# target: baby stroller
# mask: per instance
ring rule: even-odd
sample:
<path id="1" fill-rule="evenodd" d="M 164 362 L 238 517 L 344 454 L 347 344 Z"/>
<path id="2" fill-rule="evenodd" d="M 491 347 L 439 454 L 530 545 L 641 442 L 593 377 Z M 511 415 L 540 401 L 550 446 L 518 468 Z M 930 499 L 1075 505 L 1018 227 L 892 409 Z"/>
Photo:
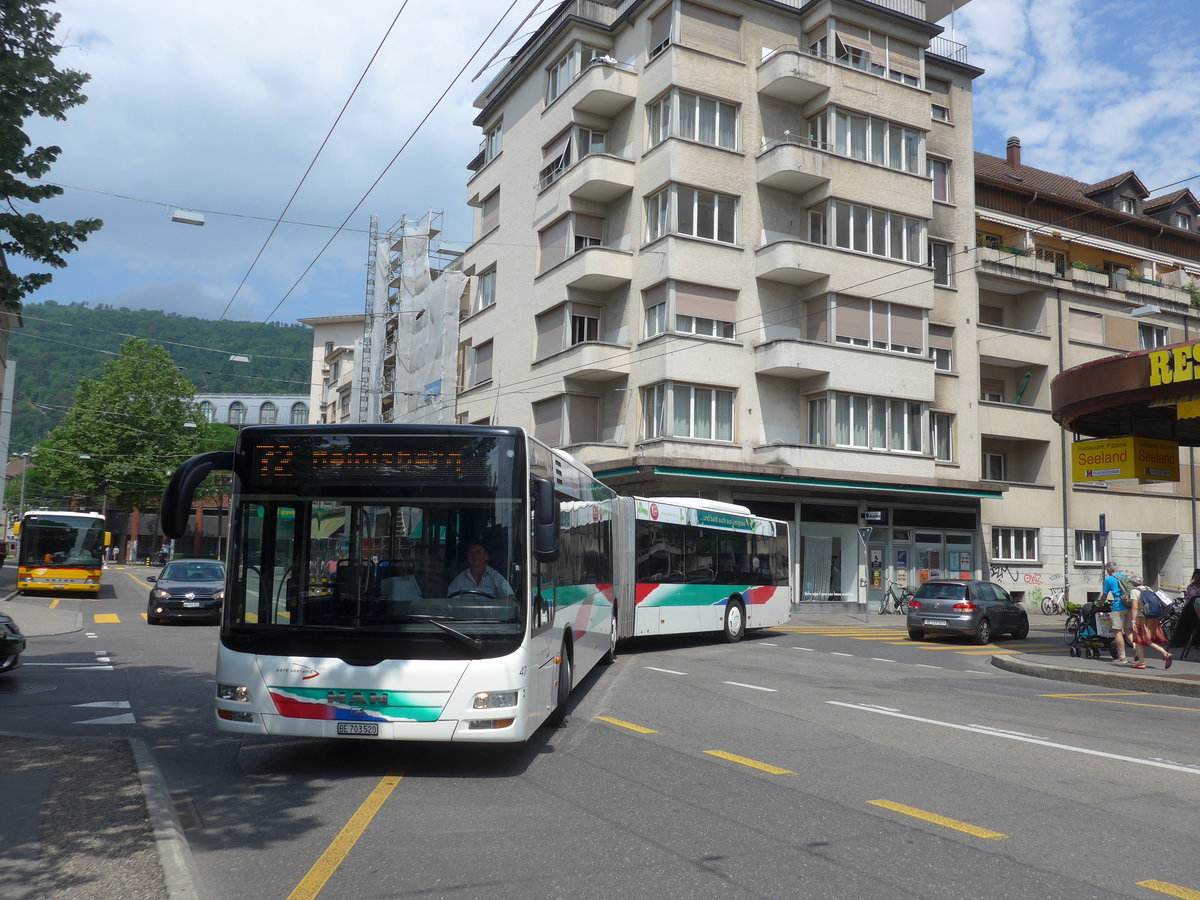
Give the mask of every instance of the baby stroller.
<path id="1" fill-rule="evenodd" d="M 1106 611 L 1096 603 L 1088 602 L 1082 605 L 1078 613 L 1074 613 L 1069 616 L 1066 623 L 1065 638 L 1071 656 L 1097 659 L 1106 649 L 1114 660 L 1118 655 Z"/>

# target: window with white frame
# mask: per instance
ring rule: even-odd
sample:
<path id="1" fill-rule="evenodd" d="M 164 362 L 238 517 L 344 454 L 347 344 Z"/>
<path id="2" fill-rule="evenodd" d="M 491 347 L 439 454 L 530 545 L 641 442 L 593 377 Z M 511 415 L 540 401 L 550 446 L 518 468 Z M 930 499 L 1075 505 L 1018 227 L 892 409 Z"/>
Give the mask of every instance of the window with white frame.
<path id="1" fill-rule="evenodd" d="M 493 344 L 491 340 L 475 346 L 472 356 L 473 361 L 471 387 L 477 386 L 492 381 Z"/>
<path id="2" fill-rule="evenodd" d="M 306 403 L 299 401 L 292 405 L 290 422 L 293 424 L 305 424 L 308 420 L 308 407 Z"/>
<path id="3" fill-rule="evenodd" d="M 931 94 L 931 116 L 934 120 L 949 121 L 950 117 L 950 83 L 942 79 L 926 76 L 925 85 Z"/>
<path id="4" fill-rule="evenodd" d="M 953 269 L 951 260 L 953 256 L 953 245 L 945 241 L 929 240 L 928 245 L 929 259 L 934 275 L 933 282 L 937 285 L 947 287 L 953 286 Z"/>
<path id="5" fill-rule="evenodd" d="M 1136 210 L 1135 202 L 1133 199 L 1126 197 L 1118 197 L 1115 204 L 1117 210 L 1130 215 L 1135 214 Z"/>
<path id="6" fill-rule="evenodd" d="M 278 408 L 273 402 L 267 401 L 262 403 L 260 407 L 259 420 L 260 424 L 272 425 L 277 423 Z"/>
<path id="7" fill-rule="evenodd" d="M 206 422 L 213 423 L 216 421 L 216 408 L 212 402 L 205 400 L 200 403 L 200 411 Z"/>
<path id="8" fill-rule="evenodd" d="M 734 104 L 675 88 L 647 105 L 648 142 L 651 147 L 671 136 L 729 149 L 736 149 L 738 140 L 739 107 Z"/>
<path id="9" fill-rule="evenodd" d="M 1172 225 L 1177 228 L 1185 230 L 1192 230 L 1192 217 L 1188 214 L 1176 212 L 1172 214 Z"/>
<path id="10" fill-rule="evenodd" d="M 833 398 L 833 445 L 905 453 L 924 453 L 924 407 L 920 402 L 853 394 L 834 393 Z"/>
<path id="11" fill-rule="evenodd" d="M 604 219 L 577 213 L 569 213 L 538 233 L 539 251 L 540 249 L 538 275 L 556 266 L 575 254 L 591 247 L 602 246 L 604 227 Z"/>
<path id="12" fill-rule="evenodd" d="M 1085 531 L 1075 530 L 1075 550 L 1077 563 L 1103 563 L 1103 543 L 1101 533 L 1097 531 Z"/>
<path id="13" fill-rule="evenodd" d="M 949 173 L 950 169 L 950 162 L 943 159 L 930 157 L 927 161 L 928 174 L 932 181 L 933 197 L 934 201 L 951 202 L 950 183 Z"/>
<path id="14" fill-rule="evenodd" d="M 496 304 L 496 281 L 497 271 L 494 267 L 478 275 L 477 283 L 476 300 L 474 309 L 475 313 Z"/>
<path id="15" fill-rule="evenodd" d="M 928 327 L 929 356 L 934 360 L 935 370 L 948 372 L 953 371 L 953 327 L 931 324 Z"/>
<path id="16" fill-rule="evenodd" d="M 834 57 L 840 62 L 873 74 L 913 86 L 919 86 L 921 73 L 921 51 L 917 46 L 878 31 L 858 26 L 840 19 L 836 24 Z"/>
<path id="17" fill-rule="evenodd" d="M 1058 277 L 1065 277 L 1068 264 L 1067 255 L 1064 251 L 1046 247 L 1036 247 L 1034 255 L 1036 259 L 1052 263 L 1055 268 L 1055 275 Z"/>
<path id="18" fill-rule="evenodd" d="M 1168 342 L 1168 329 L 1164 326 L 1147 323 L 1138 323 L 1138 333 L 1139 349 L 1151 349 L 1165 346 Z"/>
<path id="19" fill-rule="evenodd" d="M 822 396 L 807 399 L 808 419 L 808 443 L 817 446 L 828 446 L 828 399 Z"/>
<path id="20" fill-rule="evenodd" d="M 646 199 L 647 222 L 647 241 L 652 241 L 668 233 L 675 233 L 730 244 L 735 243 L 737 236 L 736 225 L 738 202 L 736 197 L 698 189 L 683 185 L 669 185 Z"/>
<path id="21" fill-rule="evenodd" d="M 572 300 L 536 317 L 536 334 L 535 361 L 544 359 L 579 343 L 600 341 L 602 309 L 599 305 Z"/>
<path id="22" fill-rule="evenodd" d="M 840 155 L 915 174 L 921 172 L 924 149 L 924 133 L 890 121 L 843 109 L 831 107 L 809 121 L 809 134 L 823 133 L 825 127 L 812 124 L 818 120 L 831 121 L 834 152 Z"/>
<path id="23" fill-rule="evenodd" d="M 499 154 L 502 148 L 502 122 L 496 124 L 485 133 L 483 144 L 484 163 L 489 162 Z"/>
<path id="24" fill-rule="evenodd" d="M 992 452 L 983 452 L 982 457 L 982 479 L 992 481 L 1008 481 L 1006 453 Z"/>
<path id="25" fill-rule="evenodd" d="M 240 401 L 233 401 L 228 408 L 228 424 L 233 425 L 241 425 L 245 423 L 246 417 L 246 405 Z"/>
<path id="26" fill-rule="evenodd" d="M 733 417 L 735 390 L 664 382 L 642 389 L 643 417 L 643 439 L 651 439 L 665 437 L 690 438 L 727 442 L 733 440 Z"/>
<path id="27" fill-rule="evenodd" d="M 838 295 L 834 301 L 834 342 L 915 355 L 924 354 L 924 313 L 922 309 L 884 301 L 853 298 Z"/>
<path id="28" fill-rule="evenodd" d="M 837 247 L 919 264 L 926 241 L 925 224 L 922 220 L 881 209 L 839 200 L 831 200 L 810 210 L 810 241 L 814 232 L 812 214 L 813 209 L 824 213 L 820 217 L 821 231 L 825 242 Z"/>
<path id="29" fill-rule="evenodd" d="M 935 459 L 942 461 L 953 461 L 953 415 L 945 413 L 930 413 L 931 447 Z"/>
<path id="30" fill-rule="evenodd" d="M 575 128 L 575 137 L 577 156 L 580 160 L 589 155 L 606 153 L 608 144 L 608 133 L 581 126 Z"/>
<path id="31" fill-rule="evenodd" d="M 729 339 L 736 338 L 736 306 L 738 291 L 671 279 L 643 292 L 644 316 L 644 337 L 649 338 L 668 330 L 668 322 L 673 322 L 673 331 L 677 333 Z"/>
<path id="32" fill-rule="evenodd" d="M 571 83 L 592 59 L 607 55 L 605 50 L 577 41 L 547 69 L 545 100 L 546 105 L 551 104 Z"/>
<path id="33" fill-rule="evenodd" d="M 542 190 L 557 181 L 571 164 L 573 147 L 572 137 L 573 133 L 572 129 L 567 129 L 543 148 L 543 165 L 539 172 L 538 190 Z"/>
<path id="34" fill-rule="evenodd" d="M 587 342 L 594 342 L 599 340 L 600 326 L 600 308 L 572 303 L 571 308 L 571 345 Z"/>
<path id="35" fill-rule="evenodd" d="M 1039 533 L 1037 528 L 1015 528 L 994 526 L 992 529 L 991 554 L 993 561 L 1007 561 L 1026 562 L 1039 560 Z"/>

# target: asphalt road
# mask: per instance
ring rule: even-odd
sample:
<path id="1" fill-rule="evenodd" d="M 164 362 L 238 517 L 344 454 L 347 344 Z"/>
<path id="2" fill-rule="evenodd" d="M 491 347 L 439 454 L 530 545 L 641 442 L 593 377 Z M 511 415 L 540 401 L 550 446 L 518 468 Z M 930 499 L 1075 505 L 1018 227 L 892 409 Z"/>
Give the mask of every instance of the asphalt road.
<path id="1" fill-rule="evenodd" d="M 908 642 L 898 621 L 860 630 L 807 628 L 766 633 L 731 646 L 705 638 L 645 641 L 624 646 L 615 666 L 598 670 L 576 691 L 565 727 L 541 731 L 526 745 L 500 748 L 220 737 L 211 726 L 212 671 L 217 629 L 206 625 L 149 626 L 145 622 L 146 571 L 116 569 L 101 600 L 81 602 L 84 631 L 40 640 L 20 673 L 28 689 L 6 703 L 6 729 L 54 736 L 139 737 L 153 750 L 183 822 L 205 897 L 677 897 L 1031 897 L 1200 897 L 1200 861 L 1195 852 L 1196 799 L 1200 796 L 1200 700 L 1050 682 L 1002 672 L 989 659 L 1007 647 L 980 648 L 951 641 Z M 1022 650 L 1044 643 L 1061 654 L 1057 633 L 1035 631 Z"/>

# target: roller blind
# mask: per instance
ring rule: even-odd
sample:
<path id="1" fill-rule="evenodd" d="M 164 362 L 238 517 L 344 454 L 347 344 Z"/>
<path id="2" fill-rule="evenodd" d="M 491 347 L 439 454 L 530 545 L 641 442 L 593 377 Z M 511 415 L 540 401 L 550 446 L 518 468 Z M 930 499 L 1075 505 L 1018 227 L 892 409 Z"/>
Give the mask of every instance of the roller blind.
<path id="1" fill-rule="evenodd" d="M 921 349 L 924 345 L 923 326 L 924 315 L 922 309 L 898 304 L 892 304 L 892 343 Z"/>
<path id="2" fill-rule="evenodd" d="M 537 344 L 534 359 L 539 360 L 558 352 L 564 348 L 564 337 L 566 317 L 566 306 L 563 305 L 542 315 L 537 318 Z"/>
<path id="3" fill-rule="evenodd" d="M 876 49 L 871 41 L 869 33 L 866 29 L 843 22 L 839 22 L 836 28 L 836 35 L 839 41 L 848 47 L 855 48 L 869 54 L 875 53 Z"/>
<path id="4" fill-rule="evenodd" d="M 567 148 L 572 135 L 572 129 L 567 129 L 550 143 L 543 148 L 543 164 L 547 163 L 560 157 Z"/>
<path id="5" fill-rule="evenodd" d="M 664 282 L 643 292 L 643 301 L 644 307 L 649 308 L 665 302 L 667 295 L 667 283 Z"/>
<path id="6" fill-rule="evenodd" d="M 562 438 L 561 430 L 562 416 L 562 396 L 556 396 L 545 400 L 537 402 L 533 405 L 534 433 L 535 438 L 551 446 L 559 446 Z"/>
<path id="7" fill-rule="evenodd" d="M 474 373 L 473 386 L 492 380 L 493 343 L 490 341 L 478 346 L 474 353 Z"/>
<path id="8" fill-rule="evenodd" d="M 539 234 L 540 260 L 539 275 L 563 261 L 568 256 L 569 218 L 565 216 Z"/>
<path id="9" fill-rule="evenodd" d="M 602 242 L 603 236 L 604 219 L 602 218 L 579 214 L 576 214 L 574 218 L 574 230 L 576 236 L 592 238 Z"/>
<path id="10" fill-rule="evenodd" d="M 948 326 L 932 324 L 929 327 L 929 336 L 928 341 L 931 348 L 951 350 L 953 341 L 953 329 Z"/>
<path id="11" fill-rule="evenodd" d="M 894 39 L 888 39 L 888 68 L 918 77 L 920 73 L 920 53 L 917 46 Z"/>
<path id="12" fill-rule="evenodd" d="M 890 304 L 880 301 L 874 301 L 871 305 L 871 333 L 873 342 L 879 345 L 886 346 L 889 342 L 889 312 Z"/>
<path id="13" fill-rule="evenodd" d="M 837 303 L 835 323 L 837 337 L 845 337 L 864 341 L 868 341 L 870 336 L 869 307 L 869 301 L 845 298 L 838 298 Z"/>
<path id="14" fill-rule="evenodd" d="M 569 395 L 567 399 L 567 443 L 594 442 L 599 441 L 599 398 L 585 395 Z"/>
<path id="15" fill-rule="evenodd" d="M 498 189 L 491 195 L 483 201 L 481 209 L 481 234 L 486 234 L 498 225 L 499 215 L 499 209 L 500 193 Z"/>
<path id="16" fill-rule="evenodd" d="M 809 340 L 824 342 L 829 342 L 828 313 L 828 303 L 827 298 L 821 297 L 807 302 L 806 311 L 807 335 Z"/>
<path id="17" fill-rule="evenodd" d="M 740 21 L 738 17 L 684 0 L 681 6 L 681 39 L 686 45 L 709 51 L 719 55 L 736 57 L 740 57 Z"/>
<path id="18" fill-rule="evenodd" d="M 1099 343 L 1103 343 L 1103 315 L 1076 309 L 1069 309 L 1069 335 L 1071 339 Z"/>
<path id="19" fill-rule="evenodd" d="M 675 314 L 705 318 L 729 322 L 736 321 L 736 305 L 737 293 L 730 290 L 686 282 L 675 282 Z"/>
<path id="20" fill-rule="evenodd" d="M 671 40 L 672 8 L 669 3 L 660 13 L 651 18 L 651 29 L 650 46 L 652 51 Z"/>

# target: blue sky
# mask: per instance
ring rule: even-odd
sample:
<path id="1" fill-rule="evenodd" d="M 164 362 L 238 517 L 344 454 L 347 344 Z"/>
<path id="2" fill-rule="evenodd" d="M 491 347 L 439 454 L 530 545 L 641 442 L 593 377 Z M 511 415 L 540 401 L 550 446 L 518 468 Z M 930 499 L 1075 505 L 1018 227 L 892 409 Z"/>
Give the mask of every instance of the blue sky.
<path id="1" fill-rule="evenodd" d="M 61 64 L 91 73 L 88 103 L 71 111 L 65 123 L 27 123 L 34 141 L 59 144 L 64 151 L 47 179 L 70 187 L 62 197 L 37 209 L 55 218 L 100 217 L 107 223 L 32 300 L 99 303 L 240 320 L 293 322 L 300 318 L 362 311 L 369 216 L 386 228 L 401 219 L 440 210 L 445 239 L 469 242 L 471 215 L 465 204 L 467 165 L 480 140 L 471 103 L 489 76 L 470 82 L 509 34 L 528 32 L 538 0 L 410 0 L 397 18 L 401 0 L 267 0 L 181 3 L 158 0 L 60 0 Z M 1151 191 L 1200 174 L 1200 103 L 1191 51 L 1200 32 L 1195 0 L 969 0 L 945 34 L 969 47 L 969 62 L 988 71 L 975 82 L 975 149 L 1002 157 L 1007 136 L 1021 137 L 1024 163 L 1091 182 L 1133 168 Z M 283 224 L 255 263 L 254 259 L 394 18 L 396 24 L 297 195 L 286 219 L 325 227 Z M 170 223 L 172 207 L 207 211 L 204 228 Z M 420 128 L 418 124 L 464 64 L 467 72 Z M 413 132 L 413 138 L 355 214 L 350 213 Z M 349 215 L 347 227 L 318 258 L 334 229 Z M 1200 180 L 1186 182 L 1200 194 Z"/>

